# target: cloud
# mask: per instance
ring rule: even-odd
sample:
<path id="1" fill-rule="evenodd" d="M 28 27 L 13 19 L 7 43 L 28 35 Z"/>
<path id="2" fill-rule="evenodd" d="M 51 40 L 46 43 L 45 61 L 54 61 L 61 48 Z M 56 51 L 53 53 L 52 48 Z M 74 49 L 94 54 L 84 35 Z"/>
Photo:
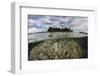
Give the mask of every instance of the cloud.
<path id="1" fill-rule="evenodd" d="M 38 19 L 45 18 L 45 16 L 33 15 L 28 15 L 28 19 L 32 19 L 37 20 Z"/>
<path id="2" fill-rule="evenodd" d="M 70 24 L 70 25 L 75 32 L 88 32 L 88 18 L 77 18 L 73 19 L 73 20 Z"/>
<path id="3" fill-rule="evenodd" d="M 31 28 L 29 29 L 29 33 L 31 33 L 42 32 L 46 30 L 44 28 L 41 28 L 41 30 L 37 28 Z"/>
<path id="4" fill-rule="evenodd" d="M 88 18 L 86 17 L 75 17 L 67 16 L 69 17 L 65 16 L 43 16 L 39 15 L 41 16 L 37 15 L 29 15 L 28 20 L 29 33 L 41 32 L 46 31 L 47 31 L 49 27 L 57 27 L 61 28 L 62 26 L 60 25 L 64 25 L 65 27 L 69 27 L 75 31 L 76 32 L 81 32 L 79 31 L 83 32 L 87 32 L 88 28 L 87 25 L 88 27 Z"/>

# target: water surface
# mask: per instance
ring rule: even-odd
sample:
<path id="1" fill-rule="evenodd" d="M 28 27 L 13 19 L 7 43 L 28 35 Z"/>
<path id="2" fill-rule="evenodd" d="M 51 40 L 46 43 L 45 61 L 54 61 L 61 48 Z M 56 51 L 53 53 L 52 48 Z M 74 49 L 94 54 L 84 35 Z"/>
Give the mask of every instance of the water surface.
<path id="1" fill-rule="evenodd" d="M 74 38 L 87 37 L 87 34 L 83 33 L 73 32 L 44 32 L 42 33 L 38 33 L 28 34 L 29 36 L 28 37 L 28 41 L 29 43 L 34 42 L 43 41 L 48 39 L 52 39 L 65 38 Z"/>

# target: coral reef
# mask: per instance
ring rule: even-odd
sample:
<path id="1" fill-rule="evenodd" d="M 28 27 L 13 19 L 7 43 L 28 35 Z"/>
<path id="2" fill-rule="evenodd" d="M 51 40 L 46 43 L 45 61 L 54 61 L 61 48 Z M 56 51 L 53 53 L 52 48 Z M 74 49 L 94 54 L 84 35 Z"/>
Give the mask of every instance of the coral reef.
<path id="1" fill-rule="evenodd" d="M 70 40 L 66 39 L 67 40 L 63 39 L 57 39 L 55 40 L 47 40 L 38 44 L 38 45 L 31 49 L 30 53 L 29 60 L 41 60 L 56 59 L 69 59 L 82 58 L 82 49 L 78 43 L 78 42 L 74 40 Z"/>

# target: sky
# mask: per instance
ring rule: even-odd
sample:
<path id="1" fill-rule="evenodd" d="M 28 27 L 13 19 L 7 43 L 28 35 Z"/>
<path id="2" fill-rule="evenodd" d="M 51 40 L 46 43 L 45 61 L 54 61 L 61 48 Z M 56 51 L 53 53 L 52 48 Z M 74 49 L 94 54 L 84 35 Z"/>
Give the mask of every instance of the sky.
<path id="1" fill-rule="evenodd" d="M 72 16 L 54 16 L 46 15 L 48 16 L 42 15 L 28 15 L 28 25 L 29 31 L 27 32 L 31 33 L 44 32 L 46 32 L 47 31 L 49 27 L 63 28 L 62 27 L 62 26 L 65 27 L 72 29 L 74 32 L 84 32 L 88 33 L 88 17 L 84 17 Z"/>

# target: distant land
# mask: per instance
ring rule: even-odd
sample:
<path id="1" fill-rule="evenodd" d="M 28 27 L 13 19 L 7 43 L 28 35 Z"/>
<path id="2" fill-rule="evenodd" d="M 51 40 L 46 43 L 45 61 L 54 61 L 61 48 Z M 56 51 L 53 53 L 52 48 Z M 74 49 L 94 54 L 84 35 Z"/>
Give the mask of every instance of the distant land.
<path id="1" fill-rule="evenodd" d="M 48 32 L 73 32 L 73 30 L 71 30 L 71 29 L 66 27 L 64 28 L 57 28 L 49 27 Z"/>
<path id="2" fill-rule="evenodd" d="M 73 30 L 69 28 L 65 27 L 66 28 L 59 28 L 53 27 L 49 27 L 47 31 L 39 32 L 35 32 L 37 33 L 41 33 L 54 32 L 73 32 Z M 80 32 L 78 33 L 89 34 L 85 32 L 84 32 Z M 30 34 L 36 34 L 34 33 L 27 33 Z"/>

